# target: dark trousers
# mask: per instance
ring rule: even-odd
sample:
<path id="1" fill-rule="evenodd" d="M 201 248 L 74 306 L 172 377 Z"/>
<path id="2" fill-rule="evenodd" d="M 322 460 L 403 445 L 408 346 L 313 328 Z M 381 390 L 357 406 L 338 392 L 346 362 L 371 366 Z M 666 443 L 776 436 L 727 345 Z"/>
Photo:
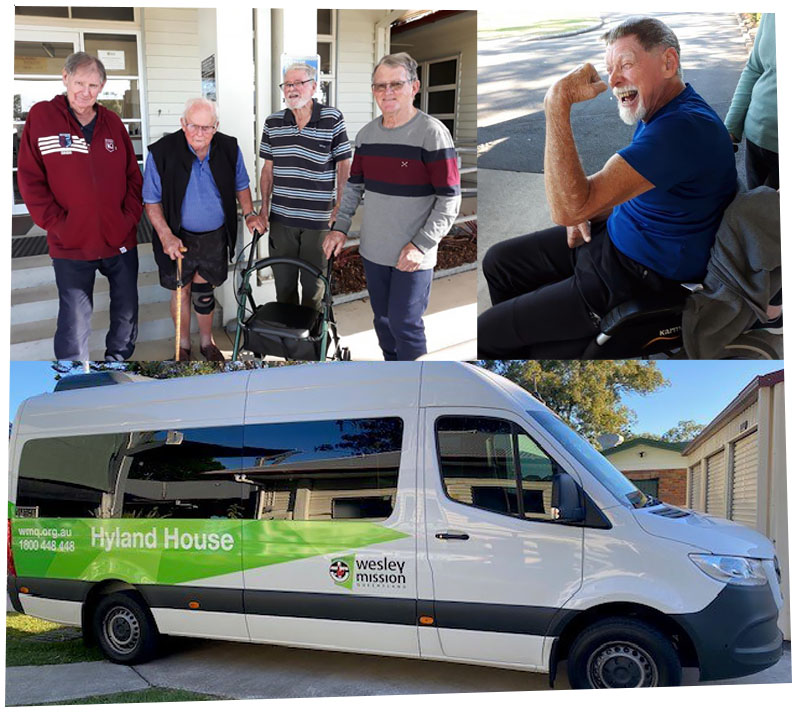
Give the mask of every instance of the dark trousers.
<path id="1" fill-rule="evenodd" d="M 748 190 L 764 185 L 779 190 L 779 154 L 762 148 L 746 139 L 745 165 L 747 186 Z"/>
<path id="2" fill-rule="evenodd" d="M 108 279 L 110 291 L 110 322 L 106 340 L 105 360 L 122 361 L 129 359 L 134 350 L 138 328 L 138 253 L 135 247 L 120 255 L 100 260 L 86 261 L 53 258 L 53 264 L 59 296 L 59 309 L 54 344 L 55 358 L 61 360 L 88 360 L 95 275 L 97 270 Z"/>
<path id="3" fill-rule="evenodd" d="M 427 345 L 422 317 L 427 307 L 430 294 L 433 273 L 432 269 L 407 272 L 370 262 L 362 256 L 369 296 L 374 318 L 373 323 L 385 361 L 413 360 L 427 353 Z"/>
<path id="4" fill-rule="evenodd" d="M 327 262 L 322 249 L 322 243 L 327 231 L 292 227 L 272 222 L 269 231 L 269 257 L 286 257 L 299 258 L 308 262 L 325 272 Z M 277 303 L 301 304 L 320 311 L 324 292 L 324 282 L 320 279 L 316 279 L 310 272 L 288 265 L 276 265 L 272 267 L 275 282 Z M 298 272 L 302 289 L 302 304 L 298 294 Z"/>
<path id="5" fill-rule="evenodd" d="M 604 221 L 592 224 L 592 241 L 574 250 L 568 247 L 565 228 L 559 226 L 504 241 L 491 247 L 484 258 L 483 269 L 493 306 L 478 317 L 478 352 L 480 358 L 579 358 L 591 339 L 598 334 L 600 318 L 615 306 L 645 292 L 663 290 L 675 285 L 619 252 L 609 238 Z"/>

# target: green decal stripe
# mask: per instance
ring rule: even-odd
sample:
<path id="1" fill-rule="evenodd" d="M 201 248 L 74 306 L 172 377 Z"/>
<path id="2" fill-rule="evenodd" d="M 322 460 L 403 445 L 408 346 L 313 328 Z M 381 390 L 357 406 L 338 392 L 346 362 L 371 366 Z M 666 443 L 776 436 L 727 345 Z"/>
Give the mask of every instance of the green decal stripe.
<path id="1" fill-rule="evenodd" d="M 173 584 L 213 577 L 321 555 L 328 555 L 410 536 L 404 533 L 372 523 L 354 522 L 308 522 L 280 521 L 153 519 L 62 519 L 12 519 L 12 539 L 14 559 L 18 574 L 32 577 L 76 579 L 94 581 L 112 578 L 138 584 L 156 583 Z"/>

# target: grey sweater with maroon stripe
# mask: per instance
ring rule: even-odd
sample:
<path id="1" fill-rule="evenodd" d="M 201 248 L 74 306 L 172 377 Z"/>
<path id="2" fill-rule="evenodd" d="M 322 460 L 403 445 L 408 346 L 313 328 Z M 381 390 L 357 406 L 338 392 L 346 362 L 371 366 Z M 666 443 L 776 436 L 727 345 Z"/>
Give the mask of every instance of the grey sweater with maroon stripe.
<path id="1" fill-rule="evenodd" d="M 452 137 L 446 127 L 437 119 L 419 111 L 411 120 L 396 128 L 384 128 L 381 116 L 372 121 L 359 131 L 355 141 L 355 153 L 350 176 L 344 190 L 334 229 L 347 233 L 360 200 L 364 195 L 364 209 L 360 240 L 360 254 L 369 261 L 386 266 L 395 266 L 403 247 L 411 242 L 425 254 L 420 269 L 430 269 L 435 266 L 438 243 L 449 230 L 459 211 L 461 198 L 458 168 Z"/>

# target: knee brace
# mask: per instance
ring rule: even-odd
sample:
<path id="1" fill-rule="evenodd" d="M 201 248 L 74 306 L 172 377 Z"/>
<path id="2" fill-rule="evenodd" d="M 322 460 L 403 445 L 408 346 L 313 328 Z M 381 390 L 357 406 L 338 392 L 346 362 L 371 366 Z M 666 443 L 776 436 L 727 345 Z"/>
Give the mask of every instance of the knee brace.
<path id="1" fill-rule="evenodd" d="M 196 312 L 203 315 L 212 313 L 215 307 L 214 287 L 209 283 L 192 283 L 191 288 L 191 295 L 192 303 Z"/>

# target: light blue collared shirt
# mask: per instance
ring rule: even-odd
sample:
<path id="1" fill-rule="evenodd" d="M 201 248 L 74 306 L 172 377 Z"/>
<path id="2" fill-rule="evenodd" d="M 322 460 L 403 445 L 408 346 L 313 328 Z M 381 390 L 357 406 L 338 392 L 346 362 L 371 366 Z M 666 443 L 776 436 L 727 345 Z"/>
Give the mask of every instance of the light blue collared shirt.
<path id="1" fill-rule="evenodd" d="M 196 153 L 187 141 L 187 145 L 196 158 L 192 163 L 191 173 L 181 209 L 181 227 L 189 231 L 199 233 L 212 231 L 223 225 L 225 219 L 221 196 L 212 175 L 209 162 L 211 149 L 202 161 L 196 157 Z M 146 160 L 142 193 L 144 204 L 160 203 L 162 199 L 162 190 L 161 179 L 151 153 Z M 238 149 L 235 177 L 235 188 L 237 192 L 249 187 L 249 178 L 243 160 L 241 149 Z"/>

